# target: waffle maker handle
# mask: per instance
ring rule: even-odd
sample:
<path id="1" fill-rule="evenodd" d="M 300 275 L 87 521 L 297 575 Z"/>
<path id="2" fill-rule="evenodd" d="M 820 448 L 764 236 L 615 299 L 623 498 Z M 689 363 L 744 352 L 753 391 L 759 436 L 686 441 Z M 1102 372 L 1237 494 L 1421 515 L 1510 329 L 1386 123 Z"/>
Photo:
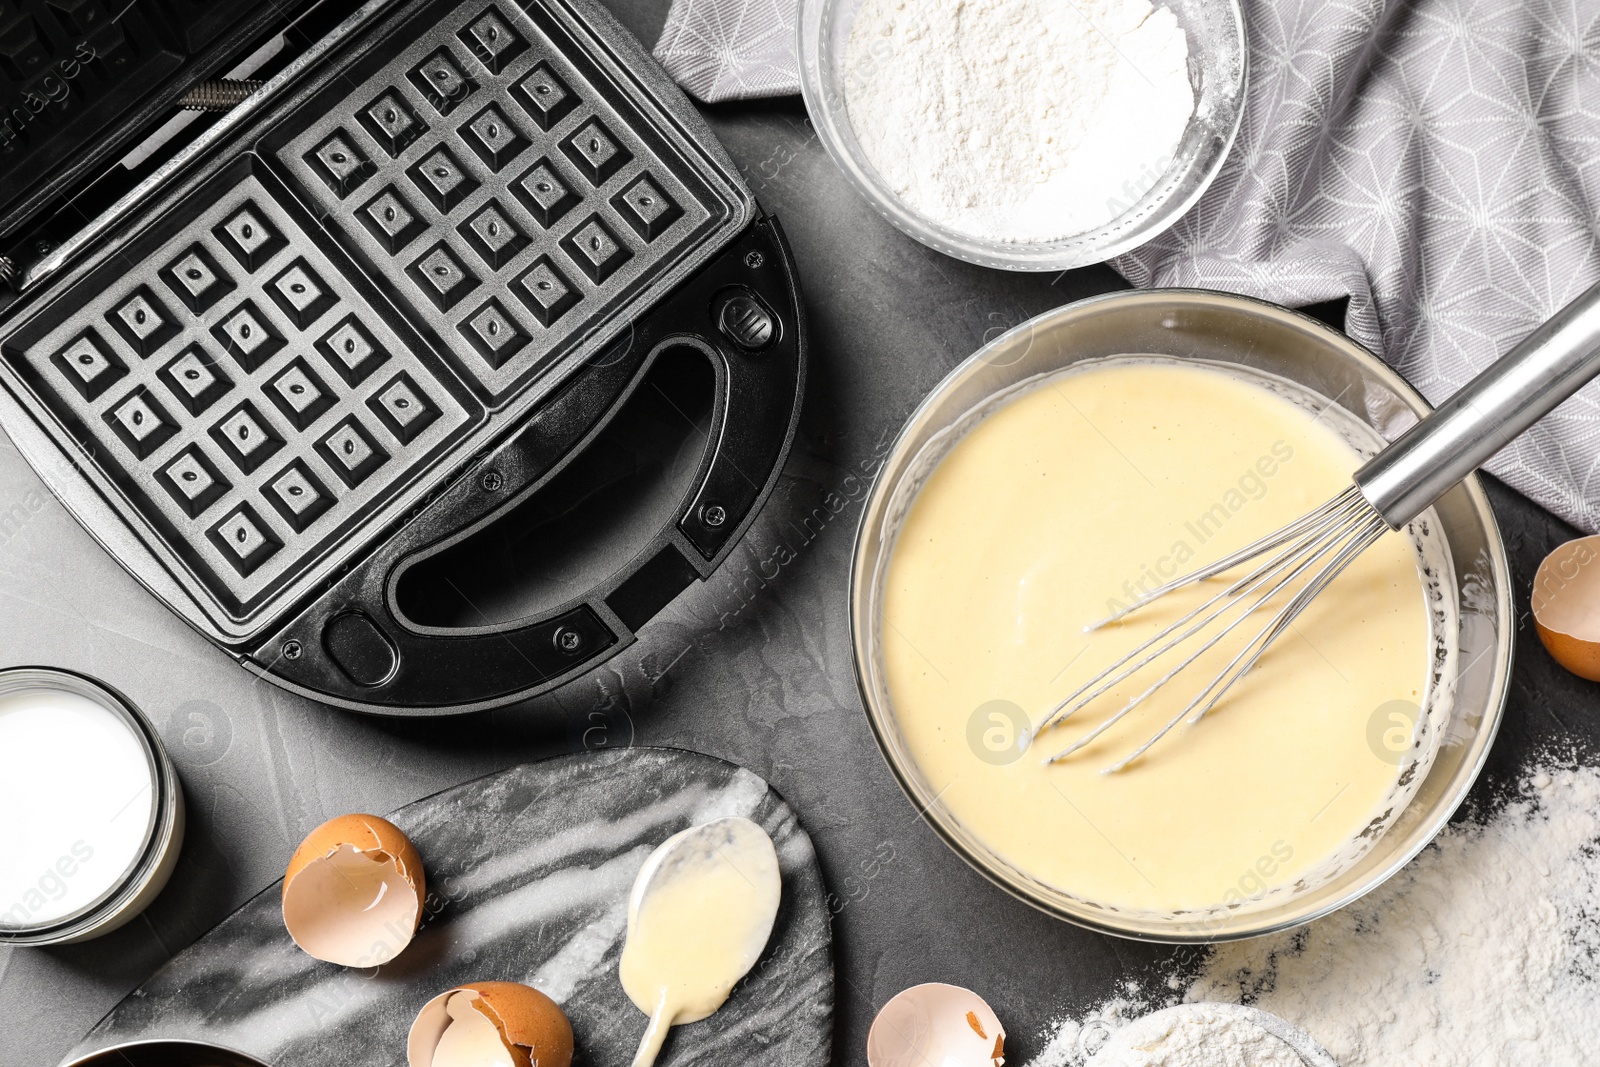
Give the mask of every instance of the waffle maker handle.
<path id="1" fill-rule="evenodd" d="M 506 442 L 475 462 L 362 564 L 348 572 L 285 626 L 242 658 L 248 668 L 308 697 L 354 710 L 393 715 L 461 713 L 505 705 L 548 691 L 631 645 L 639 628 L 696 579 L 707 578 L 726 556 L 775 485 L 797 424 L 804 383 L 805 342 L 799 290 L 785 239 L 774 218 L 758 220 L 723 252 L 569 382 Z M 696 477 L 666 526 L 638 548 L 626 565 L 592 589 L 541 615 L 481 628 L 430 628 L 403 619 L 394 592 L 406 569 L 484 529 L 547 482 L 603 431 L 663 352 L 687 344 L 710 358 L 717 378 L 710 437 Z"/>

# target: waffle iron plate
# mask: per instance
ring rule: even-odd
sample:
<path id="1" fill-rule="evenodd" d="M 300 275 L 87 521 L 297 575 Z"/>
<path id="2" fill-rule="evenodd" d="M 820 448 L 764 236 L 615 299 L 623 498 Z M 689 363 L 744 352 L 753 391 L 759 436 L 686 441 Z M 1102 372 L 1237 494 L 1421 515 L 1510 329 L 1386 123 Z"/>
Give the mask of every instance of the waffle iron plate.
<path id="1" fill-rule="evenodd" d="M 0 422 L 83 524 L 140 580 L 207 637 L 277 684 L 344 707 L 388 713 L 463 711 L 506 704 L 559 684 L 626 646 L 640 626 L 691 581 L 711 574 L 771 489 L 793 433 L 803 381 L 804 339 L 792 266 L 777 222 L 763 216 L 707 128 L 631 36 L 588 0 L 371 3 L 154 182 L 119 206 L 53 274 L 31 285 L 0 327 Z M 399 590 L 406 572 L 516 513 L 588 451 L 616 447 L 607 431 L 670 361 L 687 353 L 709 364 L 714 391 L 702 450 L 668 517 L 611 538 L 588 586 L 527 616 L 445 625 L 408 615 Z"/>

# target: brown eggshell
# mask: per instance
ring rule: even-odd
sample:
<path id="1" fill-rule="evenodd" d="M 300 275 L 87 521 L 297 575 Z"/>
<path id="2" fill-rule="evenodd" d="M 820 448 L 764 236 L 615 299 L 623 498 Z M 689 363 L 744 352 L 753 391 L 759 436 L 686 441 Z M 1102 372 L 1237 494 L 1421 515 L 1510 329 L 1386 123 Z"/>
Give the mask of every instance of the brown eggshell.
<path id="1" fill-rule="evenodd" d="M 310 832 L 290 859 L 282 886 L 282 905 L 285 925 L 296 944 L 315 958 L 351 967 L 372 967 L 391 961 L 410 941 L 421 922 L 426 886 L 420 855 L 404 833 L 390 822 L 372 815 L 352 814 L 332 819 Z M 370 896 L 354 896 L 348 891 L 359 884 Z M 368 898 L 381 887 L 376 904 Z"/>
<path id="2" fill-rule="evenodd" d="M 1600 536 L 1590 536 L 1569 541 L 1555 549 L 1541 563 L 1534 578 L 1532 605 L 1537 632 L 1552 657 L 1567 670 L 1586 679 L 1600 682 Z"/>
<path id="3" fill-rule="evenodd" d="M 423 887 L 424 879 L 420 855 L 402 830 L 381 817 L 359 813 L 339 816 L 325 822 L 309 833 L 291 857 L 285 876 L 285 886 L 312 860 L 325 857 L 340 845 L 348 844 L 362 851 L 382 850 L 397 859 L 404 874 L 419 887 Z"/>
<path id="4" fill-rule="evenodd" d="M 419 1013 L 409 1033 L 407 1055 L 409 1067 L 434 1067 L 434 1052 L 451 1021 L 446 1004 L 455 993 L 465 992 L 476 994 L 474 1005 L 497 1029 L 505 1046 L 517 1067 L 570 1067 L 573 1056 L 573 1035 L 570 1023 L 561 1007 L 540 991 L 515 982 L 481 982 L 462 985 L 445 991 L 430 1000 Z"/>

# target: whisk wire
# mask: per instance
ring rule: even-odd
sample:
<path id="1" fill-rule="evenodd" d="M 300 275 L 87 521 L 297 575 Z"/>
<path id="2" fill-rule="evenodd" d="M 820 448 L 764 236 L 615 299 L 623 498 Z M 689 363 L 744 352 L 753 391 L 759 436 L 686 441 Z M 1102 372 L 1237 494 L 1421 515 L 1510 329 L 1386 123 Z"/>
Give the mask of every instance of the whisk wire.
<path id="1" fill-rule="evenodd" d="M 1192 636 L 1215 622 L 1262 584 L 1307 552 L 1315 550 L 1338 533 L 1337 517 L 1331 517 L 1321 527 L 1296 534 L 1290 548 L 1265 562 L 1124 655 L 1060 702 L 1035 730 L 1035 734 L 1066 718 Z M 1130 666 L 1126 665 L 1163 641 L 1162 646 Z M 1206 617 L 1188 629 L 1175 632 L 1208 611 Z M 1271 538 L 1258 543 L 1282 544 L 1285 539 Z M 1281 583 L 1265 596 L 1269 600 L 1281 587 Z M 1139 607 L 1149 603 L 1153 596 L 1144 598 Z"/>
<path id="2" fill-rule="evenodd" d="M 1363 527 L 1354 539 L 1347 542 L 1342 550 L 1312 578 L 1188 705 L 1141 745 L 1121 760 L 1102 771 L 1108 774 L 1118 772 L 1141 757 L 1187 717 L 1190 726 L 1197 723 L 1216 705 L 1235 683 L 1251 670 L 1266 650 L 1323 589 L 1348 567 L 1351 561 L 1379 538 L 1386 528 L 1379 519 L 1377 529 Z"/>
<path id="3" fill-rule="evenodd" d="M 1356 528 L 1334 559 L 1311 579 L 1270 622 L 1258 639 L 1260 643 L 1244 665 L 1220 691 L 1188 720 L 1197 724 L 1215 705 L 1233 682 L 1248 672 L 1270 644 L 1280 636 L 1319 594 L 1388 529 L 1382 521 L 1374 516 L 1369 523 Z M 1230 665 L 1230 669 L 1246 654 L 1242 651 Z"/>
<path id="4" fill-rule="evenodd" d="M 1304 550 L 1292 550 L 1271 561 L 1270 572 L 1276 572 L 1292 566 L 1288 574 L 1281 577 L 1242 614 L 1206 641 L 1153 684 L 1096 727 L 1046 762 L 1055 762 L 1073 754 L 1120 720 L 1187 668 L 1253 615 L 1255 610 L 1274 598 L 1320 559 L 1337 548 L 1342 539 L 1338 530 L 1313 539 Z M 1246 601 L 1239 599 L 1218 609 L 1205 619 L 1169 640 L 1159 649 L 1096 690 L 1098 694 L 1176 646 L 1188 637 L 1223 617 L 1231 608 Z M 1217 678 L 1178 716 L 1179 720 L 1214 687 Z M 1141 647 L 1147 647 L 1171 631 L 1170 627 Z M 1078 703 L 1079 708 L 1093 699 L 1092 695 Z M 1271 577 L 1270 573 L 1255 584 L 1260 585 Z M 1310 555 L 1300 558 L 1308 550 Z"/>
<path id="5" fill-rule="evenodd" d="M 1325 528 L 1354 512 L 1372 509 L 1353 485 L 1315 509 L 1262 538 L 1215 562 L 1176 578 L 1144 595 L 1130 604 L 1086 627 L 1086 632 L 1092 632 L 1121 619 L 1176 590 L 1223 573 L 1295 538 L 1308 529 Z"/>
<path id="6" fill-rule="evenodd" d="M 1308 538 L 1284 556 L 1261 566 L 1134 648 L 1056 706 L 1037 729 L 1042 730 L 1069 717 L 1196 634 L 1217 622 L 1236 606 L 1249 603 L 1245 598 L 1305 552 L 1317 546 L 1317 539 Z M 1101 729 L 1113 724 L 1190 662 L 1185 661 L 1102 725 Z M 1250 608 L 1202 648 L 1202 652 L 1248 617 L 1256 605 L 1250 604 Z M 1178 630 L 1203 613 L 1205 617 L 1184 629 Z M 1281 586 L 1280 582 L 1264 595 L 1270 598 Z M 1080 747 L 1100 731 L 1080 739 Z"/>
<path id="7" fill-rule="evenodd" d="M 1233 610 L 1243 604 L 1246 609 L 1125 705 L 1045 762 L 1052 763 L 1072 756 L 1117 723 L 1196 662 L 1236 628 L 1322 563 L 1240 650 L 1170 721 L 1129 755 L 1103 771 L 1114 774 L 1139 758 L 1187 718 L 1192 725 L 1204 717 L 1255 663 L 1310 602 L 1388 529 L 1386 522 L 1353 486 L 1313 511 L 1235 553 L 1161 587 L 1090 629 L 1118 620 L 1169 593 L 1275 552 L 1227 587 L 1122 656 L 1063 700 L 1033 731 L 1034 738 L 1051 725 L 1065 719 L 1198 634 L 1224 621 Z"/>

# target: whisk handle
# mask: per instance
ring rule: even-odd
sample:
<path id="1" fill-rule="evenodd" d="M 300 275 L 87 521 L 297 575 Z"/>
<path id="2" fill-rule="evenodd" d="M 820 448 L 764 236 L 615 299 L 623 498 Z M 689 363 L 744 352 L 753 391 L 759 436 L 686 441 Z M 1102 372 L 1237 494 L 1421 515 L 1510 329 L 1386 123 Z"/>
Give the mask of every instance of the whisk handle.
<path id="1" fill-rule="evenodd" d="M 1600 372 L 1600 288 L 1599 284 L 1575 299 L 1356 472 L 1355 485 L 1393 529 L 1404 525 Z"/>

